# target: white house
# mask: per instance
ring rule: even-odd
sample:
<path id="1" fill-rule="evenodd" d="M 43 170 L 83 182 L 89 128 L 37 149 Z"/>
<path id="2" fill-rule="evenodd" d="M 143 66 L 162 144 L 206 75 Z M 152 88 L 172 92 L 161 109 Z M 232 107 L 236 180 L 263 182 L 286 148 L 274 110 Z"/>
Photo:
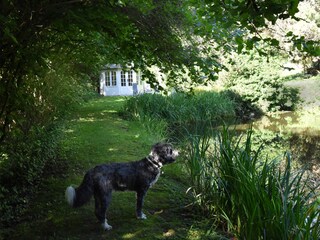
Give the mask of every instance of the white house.
<path id="1" fill-rule="evenodd" d="M 106 96 L 126 96 L 135 95 L 141 93 L 148 92 L 151 90 L 149 85 L 141 80 L 140 73 L 133 70 L 129 68 L 125 69 L 121 65 L 117 64 L 109 64 L 105 65 L 100 74 L 100 94 Z"/>

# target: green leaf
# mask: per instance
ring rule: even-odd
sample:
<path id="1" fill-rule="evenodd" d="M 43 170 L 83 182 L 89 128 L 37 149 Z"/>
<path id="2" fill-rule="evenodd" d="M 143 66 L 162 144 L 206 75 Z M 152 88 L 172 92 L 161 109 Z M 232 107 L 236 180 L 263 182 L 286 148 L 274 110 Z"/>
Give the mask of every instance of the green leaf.
<path id="1" fill-rule="evenodd" d="M 253 42 L 257 42 L 261 41 L 261 38 L 260 38 L 256 36 L 255 36 L 251 38 Z"/>
<path id="2" fill-rule="evenodd" d="M 271 41 L 270 41 L 272 46 L 279 46 L 279 41 L 276 39 L 271 39 Z"/>
<path id="3" fill-rule="evenodd" d="M 298 6 L 300 1 L 298 0 L 291 0 L 290 3 L 290 5 L 288 11 L 291 16 L 295 15 L 295 13 L 299 12 Z"/>
<path id="4" fill-rule="evenodd" d="M 239 43 L 237 47 L 237 52 L 240 53 L 242 52 L 242 50 L 244 47 L 243 43 Z"/>
<path id="5" fill-rule="evenodd" d="M 293 32 L 292 31 L 288 31 L 290 32 L 286 33 L 286 37 L 290 37 L 293 36 Z"/>
<path id="6" fill-rule="evenodd" d="M 8 28 L 5 28 L 4 31 L 4 36 L 6 36 L 12 39 L 14 43 L 18 45 L 19 43 L 15 36 L 12 34 Z"/>
<path id="7" fill-rule="evenodd" d="M 240 36 L 236 36 L 235 38 L 235 42 L 238 44 L 243 44 L 243 38 Z"/>
<path id="8" fill-rule="evenodd" d="M 255 42 L 251 40 L 253 39 L 250 39 L 246 41 L 246 49 L 249 50 L 253 49 L 254 43 Z"/>

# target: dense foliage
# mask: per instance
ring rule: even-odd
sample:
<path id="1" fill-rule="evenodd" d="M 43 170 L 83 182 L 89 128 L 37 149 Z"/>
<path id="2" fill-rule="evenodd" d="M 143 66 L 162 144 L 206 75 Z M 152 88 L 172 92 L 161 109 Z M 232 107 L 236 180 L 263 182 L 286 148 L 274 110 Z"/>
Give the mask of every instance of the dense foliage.
<path id="1" fill-rule="evenodd" d="M 225 41 L 225 49 L 232 47 L 231 38 L 236 43 L 238 52 L 240 52 L 244 49 L 251 50 L 258 47 L 260 54 L 266 55 L 264 49 L 257 46 L 262 42 L 275 47 L 280 47 L 281 45 L 278 37 L 265 33 L 266 28 L 274 26 L 283 20 L 291 20 L 298 21 L 302 19 L 295 16 L 299 11 L 299 0 L 270 0 L 260 1 L 252 0 L 236 1 L 230 0 L 226 1 L 210 0 L 204 4 L 200 1 L 192 1 L 197 11 L 199 17 L 199 21 L 204 28 L 200 27 L 199 31 L 210 39 L 214 39 L 217 35 Z M 284 28 L 277 32 L 283 39 L 282 41 L 290 42 L 293 49 L 297 49 L 312 56 L 320 56 L 320 50 L 319 39 L 315 38 L 305 38 L 304 34 Z M 310 0 L 312 5 L 319 7 L 319 2 Z M 234 30 L 230 35 L 220 29 Z"/>
<path id="2" fill-rule="evenodd" d="M 167 126 L 167 134 L 170 133 L 176 134 L 180 131 L 184 132 L 196 129 L 199 131 L 205 131 L 206 128 L 216 126 L 224 122 L 235 120 L 235 104 L 225 93 L 207 92 L 200 92 L 193 95 L 178 93 L 169 96 L 165 96 L 158 94 L 146 94 L 140 95 L 127 99 L 123 109 L 122 114 L 132 119 L 138 119 L 144 122 L 147 120 L 153 120 L 164 121 Z"/>
<path id="3" fill-rule="evenodd" d="M 276 25 L 269 26 L 268 35 L 277 39 L 282 50 L 285 50 L 285 52 L 290 54 L 289 60 L 293 62 L 297 62 L 303 64 L 305 71 L 308 68 L 312 67 L 312 63 L 317 61 L 320 54 L 319 50 L 320 49 L 316 50 L 316 44 L 314 47 L 313 43 L 317 41 L 319 45 L 320 35 L 320 15 L 318 14 L 320 10 L 320 0 L 307 0 L 299 3 L 299 11 L 296 15 L 296 18 L 301 19 L 301 21 L 296 21 L 293 19 L 282 19 L 278 21 Z M 314 54 L 310 54 L 313 50 L 315 50 Z M 294 45 L 290 44 L 292 39 Z"/>
<path id="4" fill-rule="evenodd" d="M 283 70 L 282 65 L 284 65 L 284 61 L 278 55 L 265 58 L 258 55 L 256 51 L 250 51 L 250 53 L 238 55 L 233 57 L 234 64 L 230 68 L 223 80 L 224 86 L 228 89 L 238 93 L 244 101 L 248 101 L 253 105 L 265 112 L 276 111 L 283 111 L 294 110 L 297 106 L 299 102 L 299 93 L 297 89 L 291 88 L 284 85 L 284 81 L 280 74 Z"/>
<path id="5" fill-rule="evenodd" d="M 192 183 L 190 190 L 194 195 L 197 203 L 208 217 L 217 225 L 226 230 L 231 232 L 240 239 L 320 239 L 320 211 L 316 193 L 317 186 L 315 187 L 308 185 L 309 179 L 303 171 L 295 172 L 291 166 L 291 156 L 286 154 L 285 165 L 282 169 L 277 161 L 263 158 L 261 154 L 261 147 L 256 151 L 252 150 L 251 130 L 248 132 L 243 142 L 234 132 L 224 129 L 219 133 L 210 135 L 190 135 L 185 144 L 185 150 L 186 164 Z"/>
<path id="6" fill-rule="evenodd" d="M 43 174 L 46 170 L 47 172 L 47 178 L 49 173 L 46 168 L 48 165 L 60 168 L 56 163 L 61 156 L 59 144 L 61 133 L 61 129 L 55 127 L 51 129 L 50 128 L 34 130 L 32 135 L 30 134 L 22 139 L 16 139 L 16 142 L 12 143 L 0 148 L 1 152 L 0 161 L 0 180 L 1 184 L 0 189 L 0 209 L 1 213 L 0 218 L 0 225 L 1 227 L 21 221 L 22 217 L 26 217 L 24 214 L 28 209 L 30 202 L 30 197 L 36 193 L 37 187 L 42 180 Z"/>
<path id="7" fill-rule="evenodd" d="M 126 61 L 134 61 L 139 67 L 139 63 L 146 61 L 152 61 L 157 62 L 161 60 L 165 63 L 173 61 L 174 56 L 178 56 L 181 51 L 181 41 L 174 33 L 174 23 L 166 13 L 166 6 L 172 10 L 177 9 L 173 7 L 177 2 L 168 4 L 164 3 L 156 6 L 129 1 L 127 6 L 120 2 L 87 1 L 2 1 L 0 16 L 1 41 L 0 46 L 1 59 L 0 64 L 1 90 L 0 119 L 1 128 L 0 142 L 4 141 L 8 134 L 12 134 L 15 129 L 20 128 L 18 122 L 28 120 L 25 115 L 31 112 L 54 111 L 64 107 L 49 96 L 53 92 L 60 91 L 57 101 L 68 103 L 61 92 L 67 95 L 76 91 L 81 96 L 81 82 L 90 83 L 90 78 L 98 75 L 98 69 L 110 59 L 117 62 Z M 183 24 L 179 20 L 179 14 L 177 10 L 175 25 Z M 175 54 L 165 48 L 170 46 L 175 49 Z M 74 101 L 74 93 L 68 100 Z M 161 16 L 166 16 L 165 20 L 160 20 Z M 159 42 L 158 35 L 163 36 Z M 42 111 L 38 110 L 38 106 L 42 107 Z"/>

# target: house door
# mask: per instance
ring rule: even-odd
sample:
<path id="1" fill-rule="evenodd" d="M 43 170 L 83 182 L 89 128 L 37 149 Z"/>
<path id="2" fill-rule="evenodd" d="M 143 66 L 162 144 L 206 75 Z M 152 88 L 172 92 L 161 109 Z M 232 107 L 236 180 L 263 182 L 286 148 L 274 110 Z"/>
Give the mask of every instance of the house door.
<path id="1" fill-rule="evenodd" d="M 133 70 L 126 72 L 125 71 L 121 71 L 121 85 L 120 87 L 121 95 L 132 95 L 133 93 Z"/>

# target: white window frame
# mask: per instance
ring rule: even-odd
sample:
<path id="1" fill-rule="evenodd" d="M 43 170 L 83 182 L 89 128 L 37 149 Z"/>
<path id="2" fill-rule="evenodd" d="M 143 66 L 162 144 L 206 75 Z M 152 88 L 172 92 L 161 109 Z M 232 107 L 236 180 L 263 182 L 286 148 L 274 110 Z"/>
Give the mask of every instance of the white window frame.
<path id="1" fill-rule="evenodd" d="M 110 74 L 109 76 L 110 72 L 108 71 L 106 71 L 105 74 L 105 84 L 107 87 L 110 86 Z"/>
<path id="2" fill-rule="evenodd" d="M 117 84 L 116 75 L 116 71 L 111 71 L 111 76 L 110 74 L 111 80 L 110 78 L 111 82 L 110 80 L 111 83 L 111 86 L 116 86 Z"/>
<path id="3" fill-rule="evenodd" d="M 133 71 L 132 70 L 128 72 L 128 79 L 127 77 L 128 86 L 132 86 L 133 84 Z"/>
<path id="4" fill-rule="evenodd" d="M 121 86 L 123 87 L 127 86 L 126 76 L 126 72 L 122 71 L 121 72 Z"/>

